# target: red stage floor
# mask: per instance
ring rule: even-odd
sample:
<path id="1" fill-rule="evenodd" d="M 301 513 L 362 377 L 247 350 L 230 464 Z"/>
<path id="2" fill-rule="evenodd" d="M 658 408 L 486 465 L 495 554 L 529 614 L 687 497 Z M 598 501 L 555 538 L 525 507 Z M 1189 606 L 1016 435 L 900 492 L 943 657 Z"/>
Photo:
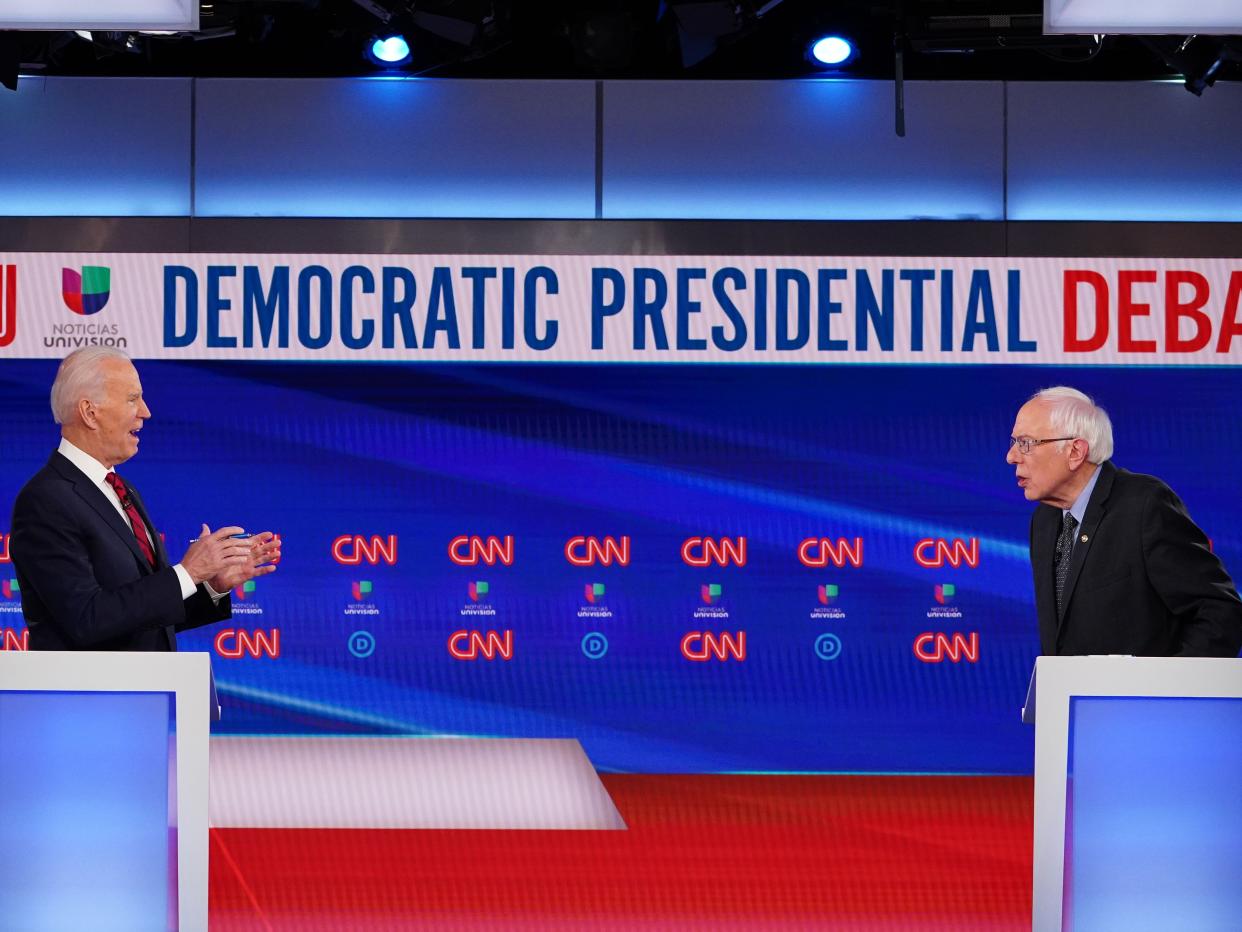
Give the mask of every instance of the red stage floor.
<path id="1" fill-rule="evenodd" d="M 446 929 L 628 928 L 902 930 L 1024 930 L 1030 927 L 1032 779 L 992 777 L 602 775 L 630 830 L 624 832 L 516 831 L 212 830 L 211 913 L 212 932 Z"/>

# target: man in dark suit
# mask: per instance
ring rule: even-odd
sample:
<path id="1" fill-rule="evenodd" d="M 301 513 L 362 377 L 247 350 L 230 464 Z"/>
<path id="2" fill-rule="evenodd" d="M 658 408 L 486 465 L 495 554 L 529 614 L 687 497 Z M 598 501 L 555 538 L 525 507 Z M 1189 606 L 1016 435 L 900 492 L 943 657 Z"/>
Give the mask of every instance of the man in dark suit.
<path id="1" fill-rule="evenodd" d="M 1040 502 L 1030 521 L 1030 552 L 1042 653 L 1048 655 L 1107 654 L 1235 657 L 1242 646 L 1242 604 L 1231 578 L 1176 494 L 1157 478 L 1120 469 L 1110 461 L 1113 445 L 1110 418 L 1088 396 L 1072 388 L 1058 387 L 1038 392 L 1018 411 L 1007 457 L 1028 500 Z"/>
<path id="2" fill-rule="evenodd" d="M 60 365 L 51 393 L 53 414 L 63 433 L 60 447 L 17 496 L 11 525 L 10 554 L 17 573 L 31 649 L 161 651 L 176 650 L 175 632 L 230 618 L 229 590 L 248 579 L 274 571 L 280 544 L 270 532 L 243 539 L 240 527 L 224 527 L 213 532 L 206 526 L 174 566 L 139 496 L 113 469 L 137 453 L 139 432 L 150 415 L 136 369 L 118 349 L 92 347 L 72 352 Z"/>

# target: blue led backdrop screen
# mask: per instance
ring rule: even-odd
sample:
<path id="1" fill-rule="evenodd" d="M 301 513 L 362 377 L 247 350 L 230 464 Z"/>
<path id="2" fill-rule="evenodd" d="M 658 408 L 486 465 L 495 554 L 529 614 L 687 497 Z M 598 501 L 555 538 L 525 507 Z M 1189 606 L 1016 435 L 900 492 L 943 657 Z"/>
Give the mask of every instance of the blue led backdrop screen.
<path id="1" fill-rule="evenodd" d="M 1004 459 L 1015 409 L 1039 387 L 1071 383 L 1095 396 L 1114 417 L 1117 464 L 1161 476 L 1180 494 L 1234 575 L 1242 564 L 1242 514 L 1233 467 L 1242 457 L 1242 400 L 1233 368 L 576 364 L 423 364 L 180 362 L 137 360 L 151 410 L 138 455 L 120 470 L 141 492 L 174 560 L 203 522 L 280 532 L 284 555 L 278 572 L 233 595 L 233 621 L 180 636 L 181 649 L 212 651 L 224 712 L 222 732 L 252 734 L 435 734 L 578 738 L 599 769 L 648 772 L 823 771 L 1030 773 L 1033 735 L 1018 719 L 1037 645 L 1026 544 L 1030 511 Z M 58 442 L 46 401 L 56 361 L 5 359 L 0 369 L 6 416 L 1 514 Z M 0 618 L 6 647 L 18 645 L 23 627 L 8 562 Z"/>

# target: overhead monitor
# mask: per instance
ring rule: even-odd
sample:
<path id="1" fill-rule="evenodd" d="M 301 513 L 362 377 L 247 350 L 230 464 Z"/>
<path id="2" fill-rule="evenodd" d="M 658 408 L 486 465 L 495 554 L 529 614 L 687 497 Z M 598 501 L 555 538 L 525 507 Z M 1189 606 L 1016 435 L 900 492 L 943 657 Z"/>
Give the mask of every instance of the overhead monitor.
<path id="1" fill-rule="evenodd" d="M 1044 34 L 1233 34 L 1242 33 L 1242 5 L 1233 0 L 1200 0 L 1192 4 L 1167 0 L 1044 0 Z"/>
<path id="2" fill-rule="evenodd" d="M 115 31 L 130 30 L 195 31 L 199 29 L 199 0 L 0 0 L 0 30 L 75 30 L 82 29 Z"/>

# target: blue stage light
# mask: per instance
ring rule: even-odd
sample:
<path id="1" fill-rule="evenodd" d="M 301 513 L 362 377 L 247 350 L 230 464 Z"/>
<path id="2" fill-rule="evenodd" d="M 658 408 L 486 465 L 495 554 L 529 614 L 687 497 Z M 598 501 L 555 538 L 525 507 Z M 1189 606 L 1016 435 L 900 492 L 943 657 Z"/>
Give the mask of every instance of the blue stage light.
<path id="1" fill-rule="evenodd" d="M 839 67 L 849 62 L 855 56 L 855 49 L 850 41 L 842 37 L 833 35 L 820 38 L 812 44 L 810 52 L 812 60 L 819 64 L 830 67 Z"/>
<path id="2" fill-rule="evenodd" d="M 411 57 L 410 46 L 406 39 L 400 35 L 387 36 L 389 37 L 376 38 L 371 45 L 369 56 L 373 61 L 382 66 L 397 66 L 407 63 Z"/>

